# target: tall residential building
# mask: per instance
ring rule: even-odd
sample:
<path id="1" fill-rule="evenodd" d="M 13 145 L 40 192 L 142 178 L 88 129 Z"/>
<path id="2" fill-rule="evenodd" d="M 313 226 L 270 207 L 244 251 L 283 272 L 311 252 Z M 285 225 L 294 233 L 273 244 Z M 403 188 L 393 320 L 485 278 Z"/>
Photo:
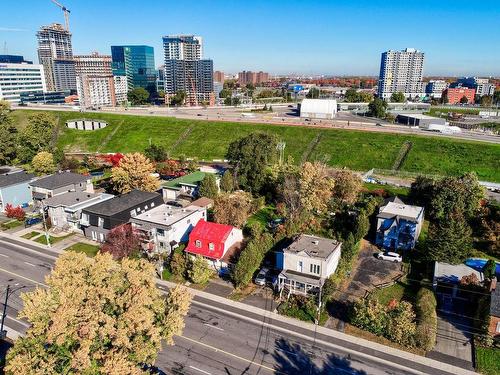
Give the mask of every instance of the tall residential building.
<path id="1" fill-rule="evenodd" d="M 437 99 L 441 98 L 442 96 L 443 91 L 448 87 L 448 83 L 446 81 L 442 80 L 430 80 L 426 85 L 425 92 L 428 96 Z"/>
<path id="2" fill-rule="evenodd" d="M 20 103 L 20 95 L 23 93 L 42 93 L 46 91 L 44 68 L 42 65 L 37 64 L 19 63 L 21 64 L 2 63 L 0 66 L 0 100 L 5 100 L 14 103 Z"/>
<path id="3" fill-rule="evenodd" d="M 128 83 L 126 77 L 127 76 L 113 76 L 115 89 L 115 94 L 116 104 L 119 105 L 128 101 L 127 95 L 128 93 Z"/>
<path id="4" fill-rule="evenodd" d="M 260 71 L 258 72 L 247 71 L 243 71 L 239 73 L 238 74 L 238 81 L 240 85 L 240 86 L 244 86 L 250 83 L 254 85 L 269 81 L 269 74 L 265 72 Z"/>
<path id="5" fill-rule="evenodd" d="M 408 48 L 402 51 L 394 51 L 390 50 L 386 52 L 382 53 L 381 59 L 380 72 L 378 84 L 378 95 L 380 98 L 387 99 L 394 93 L 401 92 L 408 98 L 412 98 L 424 95 L 424 88 L 422 80 L 423 75 L 424 53 L 412 48 Z"/>
<path id="6" fill-rule="evenodd" d="M 172 36 L 167 36 L 163 37 L 164 59 L 167 60 L 199 60 L 203 58 L 202 37 L 191 35 L 174 35 Z"/>
<path id="7" fill-rule="evenodd" d="M 82 55 L 74 56 L 77 86 L 77 91 L 81 106 L 86 107 L 116 106 L 116 101 L 115 88 L 111 65 L 112 60 L 110 55 L 99 55 L 96 51 L 88 55 Z"/>
<path id="8" fill-rule="evenodd" d="M 213 83 L 214 79 L 213 74 L 213 61 L 209 59 L 203 59 L 203 54 L 202 37 L 191 35 L 176 35 L 163 37 L 165 64 L 164 72 L 165 100 L 167 103 L 171 96 L 182 90 L 186 93 L 186 104 L 191 105 L 197 105 L 202 102 L 207 102 L 212 105 L 215 100 Z"/>
<path id="9" fill-rule="evenodd" d="M 39 63 L 43 65 L 44 69 L 47 89 L 49 91 L 76 90 L 76 78 L 73 58 L 71 38 L 71 33 L 60 24 L 55 23 L 47 26 L 42 26 L 37 33 L 38 45 L 38 53 Z"/>
<path id="10" fill-rule="evenodd" d="M 224 83 L 225 79 L 225 75 L 224 72 L 220 71 L 214 71 L 214 81 L 220 83 Z"/>
<path id="11" fill-rule="evenodd" d="M 164 76 L 165 68 L 162 64 L 156 71 L 156 86 L 157 92 L 164 91 L 165 89 L 165 84 L 164 86 L 165 80 Z"/>
<path id="12" fill-rule="evenodd" d="M 156 76 L 154 64 L 154 51 L 153 47 L 142 45 L 129 45 L 125 46 L 111 46 L 112 64 L 112 71 L 114 76 L 126 76 L 129 90 L 139 87 L 141 87 L 152 93 L 156 90 Z"/>

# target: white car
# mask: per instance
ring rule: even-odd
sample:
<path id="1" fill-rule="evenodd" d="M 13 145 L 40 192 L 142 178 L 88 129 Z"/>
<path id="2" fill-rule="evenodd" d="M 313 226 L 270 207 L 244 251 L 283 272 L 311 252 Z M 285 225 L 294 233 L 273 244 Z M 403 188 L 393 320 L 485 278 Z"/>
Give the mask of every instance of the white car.
<path id="1" fill-rule="evenodd" d="M 254 280 L 255 284 L 262 286 L 266 285 L 266 281 L 268 274 L 269 270 L 266 268 L 262 268 L 257 275 Z"/>
<path id="2" fill-rule="evenodd" d="M 396 262 L 402 262 L 402 256 L 397 253 L 391 252 L 380 252 L 377 256 L 378 259 L 381 260 L 386 260 Z"/>

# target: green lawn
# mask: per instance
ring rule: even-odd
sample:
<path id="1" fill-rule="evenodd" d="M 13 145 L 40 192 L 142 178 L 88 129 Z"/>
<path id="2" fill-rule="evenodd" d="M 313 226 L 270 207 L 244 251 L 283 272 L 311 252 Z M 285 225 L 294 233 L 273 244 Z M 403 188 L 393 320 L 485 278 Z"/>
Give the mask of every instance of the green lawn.
<path id="1" fill-rule="evenodd" d="M 24 223 L 23 221 L 19 221 L 16 219 L 14 220 L 9 220 L 4 222 L 0 224 L 0 227 L 4 230 L 8 230 L 23 225 Z"/>
<path id="2" fill-rule="evenodd" d="M 363 186 L 367 191 L 382 190 L 386 191 L 389 196 L 397 196 L 403 199 L 409 195 L 410 189 L 405 187 L 398 187 L 390 185 L 380 184 L 368 183 L 364 183 Z"/>
<path id="3" fill-rule="evenodd" d="M 476 346 L 476 361 L 477 369 L 481 374 L 488 375 L 496 375 L 500 374 L 500 348 L 487 348 L 479 346 Z"/>
<path id="4" fill-rule="evenodd" d="M 65 239 L 75 234 L 71 233 L 70 234 L 63 236 L 57 236 L 57 237 L 49 235 L 49 240 L 51 245 L 52 245 Z M 47 240 L 45 235 L 42 235 L 34 240 L 34 241 L 44 245 L 47 245 Z"/>
<path id="5" fill-rule="evenodd" d="M 231 141 L 257 130 L 273 133 L 286 143 L 285 155 L 292 156 L 297 164 L 307 155 L 309 160 L 322 160 L 335 167 L 347 167 L 355 170 L 364 171 L 373 168 L 390 169 L 405 141 L 412 141 L 413 147 L 400 170 L 427 174 L 454 175 L 469 171 L 476 171 L 481 180 L 500 182 L 500 170 L 497 165 L 500 158 L 500 145 L 447 138 L 371 132 L 310 128 L 306 126 L 288 126 L 234 122 L 227 122 L 177 119 L 168 117 L 138 116 L 96 113 L 81 114 L 69 112 L 50 112 L 58 118 L 59 130 L 58 145 L 68 151 L 117 152 L 143 151 L 150 139 L 154 142 L 165 146 L 173 157 L 184 156 L 207 160 L 224 158 L 227 147 Z M 64 121 L 81 117 L 106 120 L 109 127 L 95 131 L 87 132 L 65 128 Z M 13 114 L 17 127 L 22 128 L 26 122 L 27 115 L 36 111 L 22 110 L 14 110 Z"/>
<path id="6" fill-rule="evenodd" d="M 72 251 L 84 253 L 88 256 L 90 257 L 94 257 L 97 253 L 99 249 L 99 245 L 93 245 L 85 243 L 79 242 L 81 243 L 76 243 L 65 249 L 67 251 Z"/>
<path id="7" fill-rule="evenodd" d="M 247 224 L 248 225 L 256 223 L 261 225 L 263 227 L 261 228 L 266 228 L 269 221 L 277 217 L 277 215 L 275 215 L 275 207 L 271 205 L 267 205 L 262 208 L 254 214 L 248 218 L 246 225 Z"/>
<path id="8" fill-rule="evenodd" d="M 372 292 L 371 296 L 378 300 L 381 304 L 387 305 L 393 298 L 397 301 L 405 300 L 408 301 L 413 301 L 415 297 L 415 290 L 403 279 L 390 286 L 383 288 L 377 289 Z"/>
<path id="9" fill-rule="evenodd" d="M 479 113 L 479 109 L 471 108 L 450 108 L 446 107 L 432 106 L 430 109 L 426 114 L 433 116 L 439 116 L 439 114 L 447 115 L 450 112 L 464 114 L 478 115 Z"/>
<path id="10" fill-rule="evenodd" d="M 27 239 L 30 239 L 40 234 L 41 233 L 36 231 L 32 231 L 30 232 L 25 234 L 20 237 Z"/>

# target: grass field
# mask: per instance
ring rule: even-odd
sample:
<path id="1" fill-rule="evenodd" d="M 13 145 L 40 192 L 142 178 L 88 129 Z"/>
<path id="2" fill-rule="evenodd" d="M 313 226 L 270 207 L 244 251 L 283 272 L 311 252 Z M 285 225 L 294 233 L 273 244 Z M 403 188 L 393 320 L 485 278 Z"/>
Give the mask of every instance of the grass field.
<path id="1" fill-rule="evenodd" d="M 401 169 L 405 171 L 430 174 L 455 175 L 468 171 L 476 171 L 481 180 L 500 182 L 500 169 L 497 164 L 500 159 L 500 145 L 444 138 L 330 129 L 322 129 L 292 126 L 175 119 L 167 117 L 138 116 L 96 113 L 81 114 L 69 112 L 51 112 L 58 118 L 59 130 L 58 145 L 67 151 L 120 152 L 143 151 L 151 140 L 166 147 L 172 157 L 184 156 L 207 160 L 224 158 L 227 147 L 231 141 L 257 130 L 276 134 L 282 140 L 286 142 L 285 157 L 291 155 L 297 164 L 305 158 L 309 160 L 322 160 L 335 167 L 347 167 L 355 170 L 364 171 L 372 168 L 387 169 L 391 168 L 404 142 L 408 140 L 413 142 L 413 147 Z M 100 119 L 108 122 L 109 126 L 100 130 L 87 132 L 64 128 L 64 121 L 80 117 Z M 29 114 L 36 111 L 16 110 L 13 115 L 19 127 L 23 127 Z"/>
<path id="2" fill-rule="evenodd" d="M 70 234 L 62 236 L 50 236 L 49 234 L 49 240 L 51 245 L 52 245 L 63 240 L 64 239 L 74 235 L 74 233 L 70 233 Z M 44 245 L 47 245 L 47 239 L 45 235 L 43 235 L 38 237 L 34 240 L 34 241 Z"/>
<path id="3" fill-rule="evenodd" d="M 21 236 L 21 237 L 26 239 L 30 239 L 36 236 L 41 234 L 41 233 L 36 231 L 33 231 L 29 232 Z"/>
<path id="4" fill-rule="evenodd" d="M 481 374 L 488 375 L 496 375 L 500 374 L 500 348 L 487 348 L 479 346 L 476 346 L 476 359 L 477 369 Z"/>
<path id="5" fill-rule="evenodd" d="M 99 245 L 93 245 L 85 243 L 79 242 L 80 243 L 76 243 L 65 249 L 67 251 L 71 251 L 84 253 L 89 257 L 94 257 L 97 253 L 99 249 Z"/>
<path id="6" fill-rule="evenodd" d="M 14 220 L 10 219 L 0 224 L 1 229 L 3 230 L 7 230 L 15 228 L 24 224 L 24 221 Z"/>

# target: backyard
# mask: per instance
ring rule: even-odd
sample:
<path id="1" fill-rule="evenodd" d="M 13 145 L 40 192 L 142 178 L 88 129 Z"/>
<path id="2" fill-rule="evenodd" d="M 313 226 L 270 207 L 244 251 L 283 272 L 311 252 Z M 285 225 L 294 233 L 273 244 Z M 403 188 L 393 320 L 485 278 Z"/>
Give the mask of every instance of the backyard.
<path id="1" fill-rule="evenodd" d="M 166 147 L 172 157 L 178 157 L 182 155 L 203 160 L 223 159 L 229 142 L 255 131 L 264 131 L 273 133 L 286 143 L 286 156 L 290 155 L 296 163 L 307 160 L 325 160 L 329 165 L 337 167 L 347 167 L 355 170 L 364 171 L 374 168 L 390 169 L 398 155 L 403 144 L 408 140 L 413 143 L 412 149 L 400 170 L 420 173 L 457 175 L 469 171 L 476 171 L 481 180 L 500 182 L 500 171 L 497 167 L 497 162 L 500 158 L 500 145 L 452 139 L 371 132 L 368 137 L 366 132 L 345 130 L 309 128 L 305 126 L 285 126 L 232 122 L 187 120 L 164 117 L 119 115 L 102 113 L 82 114 L 50 111 L 57 118 L 59 127 L 58 145 L 68 151 L 115 152 L 143 151 L 150 139 Z M 105 120 L 110 124 L 106 128 L 91 132 L 85 132 L 65 128 L 64 122 L 69 119 L 84 116 Z M 27 116 L 35 111 L 17 110 L 13 114 L 17 127 L 22 128 L 26 122 Z"/>

